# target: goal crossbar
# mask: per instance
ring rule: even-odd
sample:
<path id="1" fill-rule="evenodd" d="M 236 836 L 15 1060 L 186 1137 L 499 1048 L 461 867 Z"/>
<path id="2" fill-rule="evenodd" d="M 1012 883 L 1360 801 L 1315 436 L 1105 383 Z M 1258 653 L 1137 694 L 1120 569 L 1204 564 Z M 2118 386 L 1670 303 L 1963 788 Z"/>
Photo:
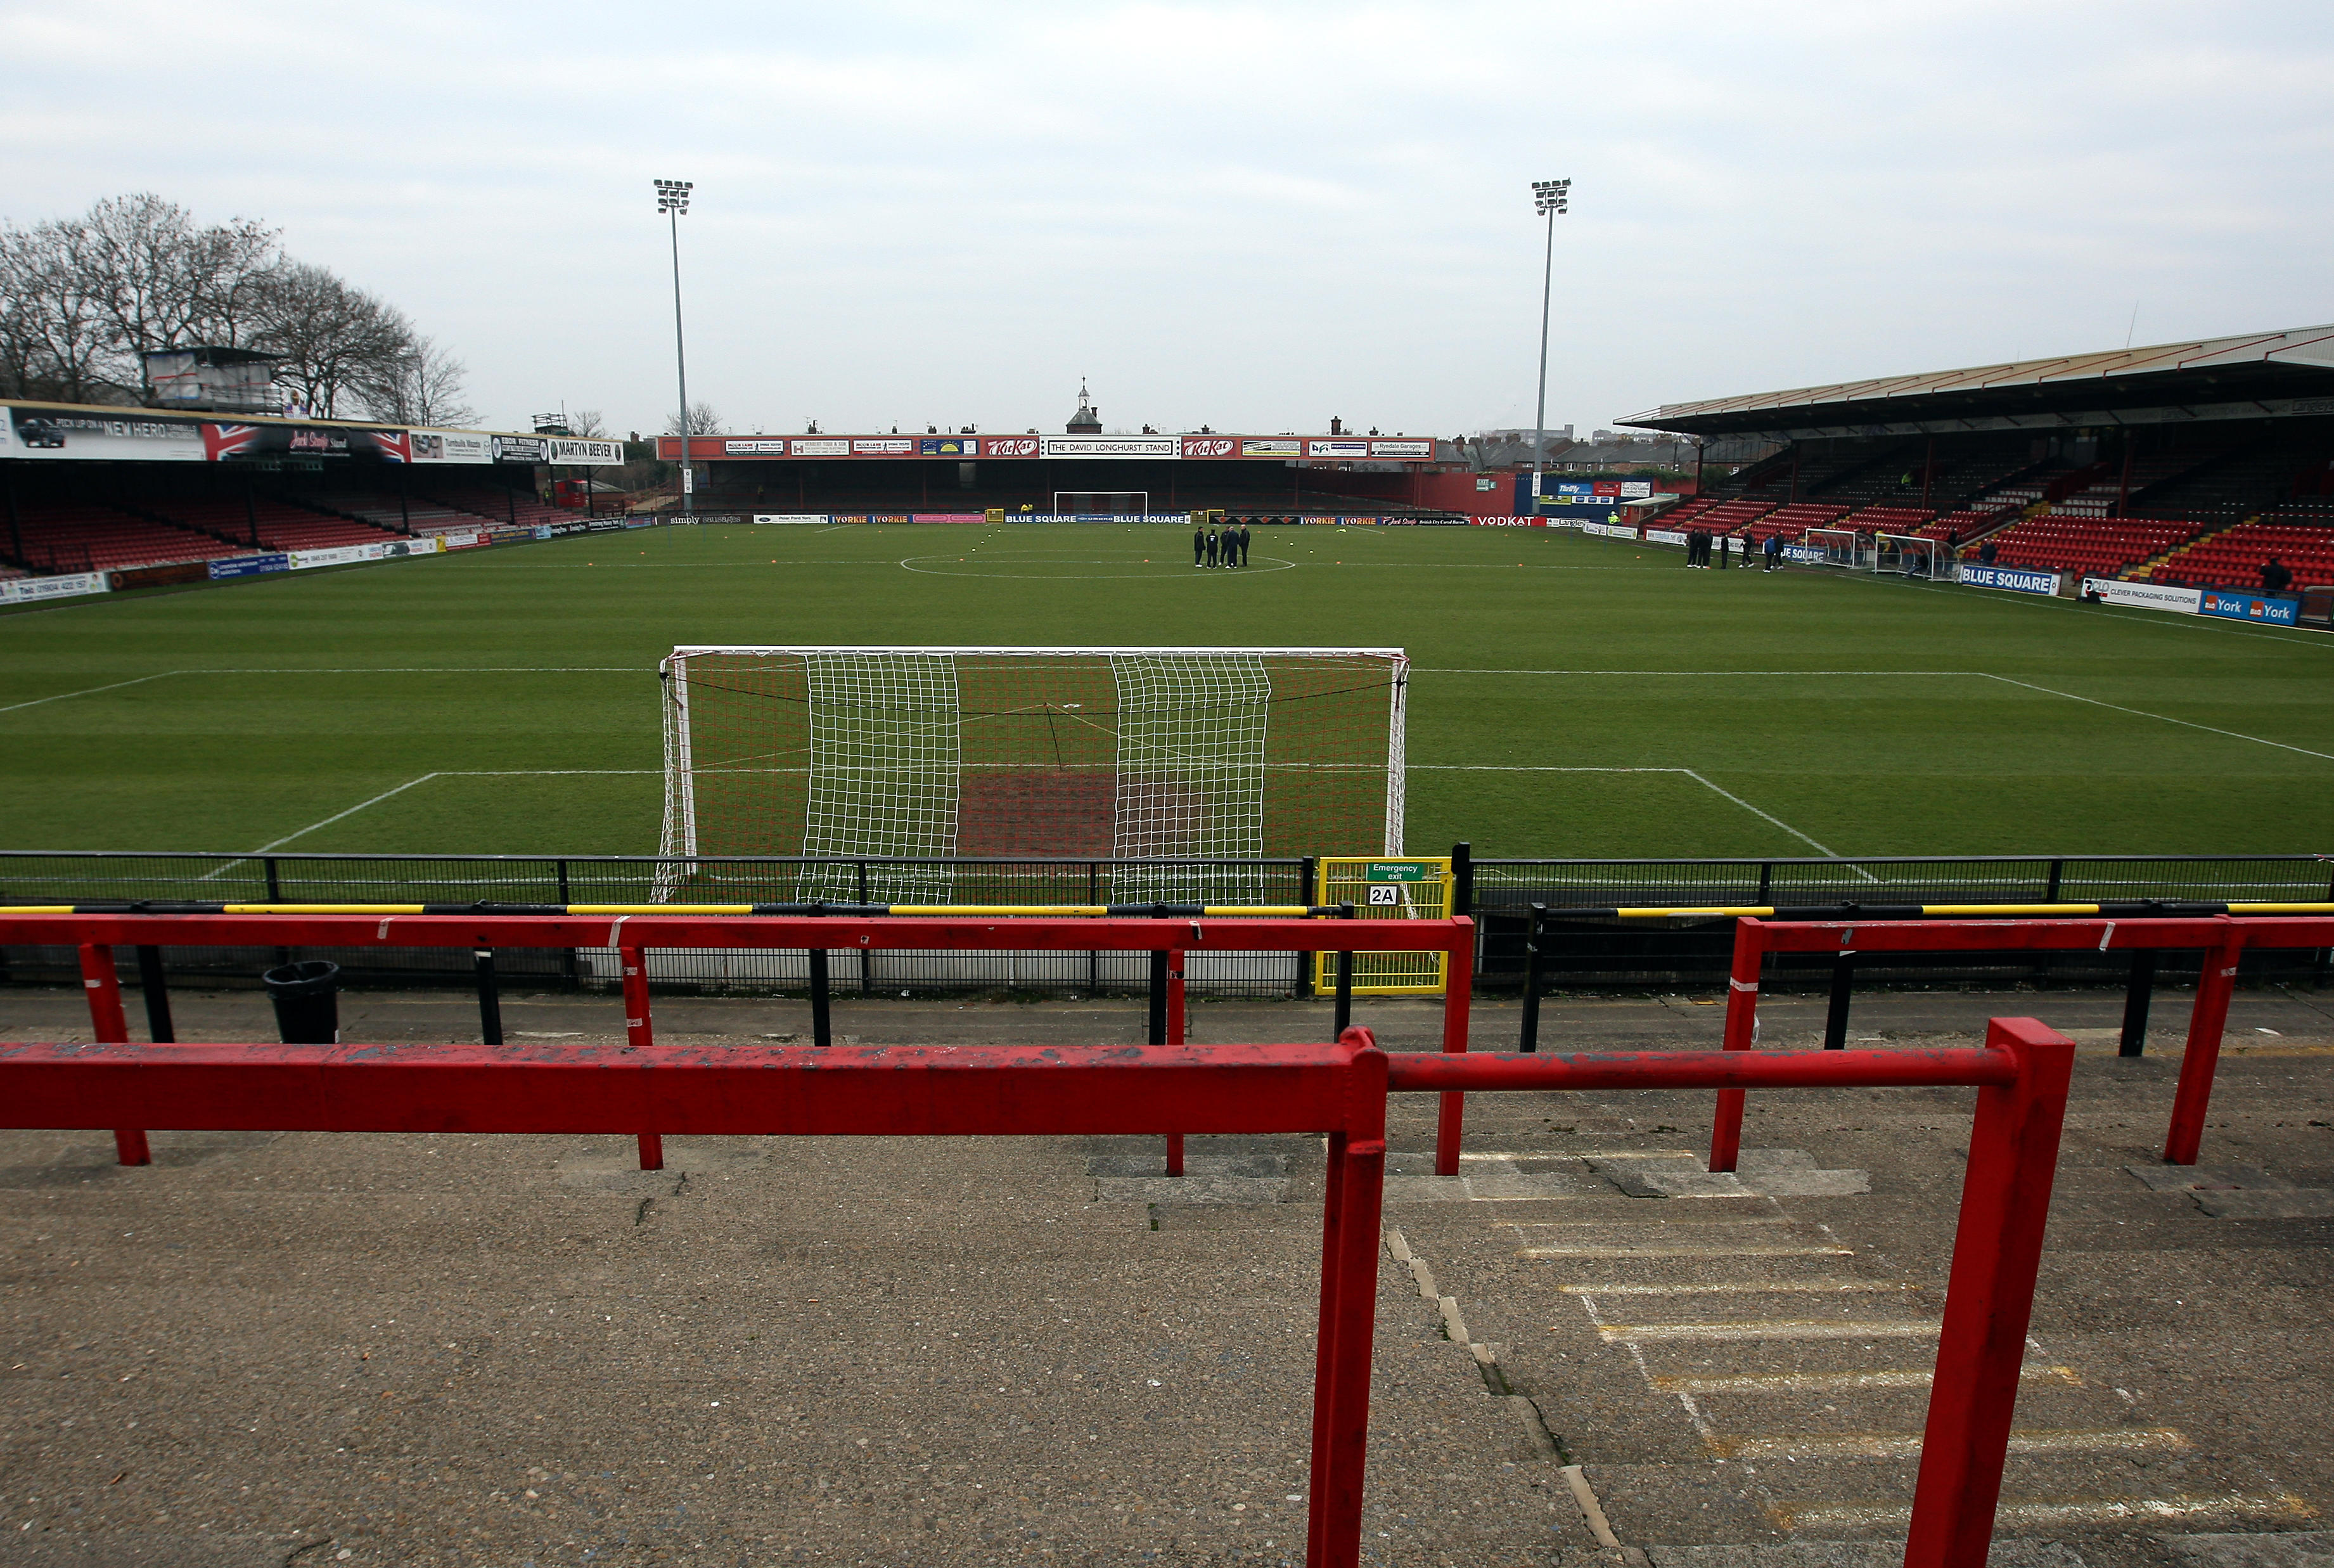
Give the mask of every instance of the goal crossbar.
<path id="1" fill-rule="evenodd" d="M 1111 862 L 1109 902 L 1256 903 L 1240 864 L 1309 854 L 1397 855 L 1403 846 L 1406 656 L 1400 648 L 839 644 L 680 644 L 663 663 L 666 794 L 660 900 L 719 877 L 718 861 L 742 857 L 805 857 L 796 893 L 811 901 L 953 903 L 957 861 L 1063 858 Z"/>

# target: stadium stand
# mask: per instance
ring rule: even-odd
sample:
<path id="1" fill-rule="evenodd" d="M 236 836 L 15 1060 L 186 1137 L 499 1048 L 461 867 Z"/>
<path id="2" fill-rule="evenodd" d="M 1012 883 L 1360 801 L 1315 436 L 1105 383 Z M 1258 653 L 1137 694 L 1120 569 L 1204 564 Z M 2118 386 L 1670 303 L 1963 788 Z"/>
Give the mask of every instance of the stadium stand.
<path id="1" fill-rule="evenodd" d="M 1772 534 L 1780 534 L 1787 541 L 1799 539 L 1808 528 L 1835 528 L 1849 509 L 1845 506 L 1801 503 L 1775 508 L 1734 530 L 1740 536 L 1759 543 Z"/>
<path id="2" fill-rule="evenodd" d="M 2205 525 L 2192 519 L 2097 519 L 2052 513 L 2024 519 L 1994 537 L 1999 565 L 2113 576 L 2171 549 L 2196 534 Z"/>
<path id="3" fill-rule="evenodd" d="M 126 567 L 232 557 L 248 550 L 214 536 L 89 502 L 22 505 L 16 510 L 16 527 L 23 544 L 23 566 L 43 574 L 115 570 Z"/>
<path id="4" fill-rule="evenodd" d="M 482 525 L 505 528 L 515 527 L 530 528 L 540 523 L 571 522 L 577 515 L 574 510 L 547 505 L 532 496 L 488 489 L 443 489 L 427 498 L 414 498 L 420 505 L 448 508 L 461 515 L 448 527 L 433 527 L 427 531 L 440 533 L 473 530 Z M 425 531 L 417 525 L 416 533 Z"/>
<path id="5" fill-rule="evenodd" d="M 2203 537 L 2157 564 L 2148 575 L 2152 581 L 2187 586 L 2261 588 L 2261 568 L 2272 555 L 2293 574 L 2292 588 L 2334 585 L 2334 527 L 2300 524 L 2281 517 L 2252 520 Z"/>
<path id="6" fill-rule="evenodd" d="M 1876 505 L 1860 508 L 1845 518 L 1839 526 L 1852 528 L 1860 531 L 1907 536 L 1943 537 L 1943 529 L 1932 537 L 1923 532 L 1936 516 L 1933 510 L 1916 507 Z"/>
<path id="7" fill-rule="evenodd" d="M 380 543 L 400 537 L 395 530 L 331 516 L 278 500 L 249 497 L 245 500 L 164 501 L 154 508 L 167 520 L 201 530 L 218 538 L 239 541 L 242 549 L 249 549 L 251 535 L 256 529 L 261 547 L 272 550 L 313 549 Z"/>
<path id="8" fill-rule="evenodd" d="M 480 521 L 477 517 L 435 502 L 410 497 L 402 499 L 395 494 L 338 491 L 326 493 L 303 494 L 295 498 L 301 505 L 403 534 L 424 537 L 439 533 L 476 530 Z"/>

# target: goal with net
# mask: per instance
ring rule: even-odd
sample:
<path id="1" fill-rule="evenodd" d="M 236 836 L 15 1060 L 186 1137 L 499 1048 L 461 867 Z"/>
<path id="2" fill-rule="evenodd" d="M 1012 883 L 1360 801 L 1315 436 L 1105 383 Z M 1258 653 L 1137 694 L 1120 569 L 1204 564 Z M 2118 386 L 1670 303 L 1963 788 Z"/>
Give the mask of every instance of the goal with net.
<path id="1" fill-rule="evenodd" d="M 1132 517 L 1148 519 L 1150 515 L 1149 491 L 1093 491 L 1058 490 L 1052 493 L 1052 509 L 1055 516 Z"/>
<path id="2" fill-rule="evenodd" d="M 1111 862 L 1104 902 L 1243 898 L 1238 863 L 1302 855 L 1399 855 L 1403 842 L 1406 655 L 1399 649 L 678 646 L 663 666 L 666 789 L 660 898 L 690 885 L 692 897 L 732 879 L 768 888 L 770 867 L 724 869 L 726 857 L 775 857 L 863 863 L 800 866 L 792 896 L 804 900 L 949 903 L 957 859 L 1070 858 Z"/>

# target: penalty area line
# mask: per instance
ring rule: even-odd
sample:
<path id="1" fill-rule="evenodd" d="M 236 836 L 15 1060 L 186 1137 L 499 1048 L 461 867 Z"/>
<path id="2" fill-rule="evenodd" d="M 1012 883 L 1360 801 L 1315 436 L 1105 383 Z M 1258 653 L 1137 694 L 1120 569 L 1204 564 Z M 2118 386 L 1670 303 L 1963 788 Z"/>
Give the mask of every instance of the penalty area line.
<path id="1" fill-rule="evenodd" d="M 590 776 L 662 776 L 662 769 L 466 769 L 434 771 L 417 777 L 360 803 L 231 859 L 198 880 L 208 881 L 223 874 L 238 861 L 265 855 L 292 842 L 381 803 L 416 787 L 442 778 Z"/>
<path id="2" fill-rule="evenodd" d="M 1838 854 L 1788 823 L 1710 780 L 1693 769 L 1679 767 L 1599 767 L 1548 765 L 1463 765 L 1410 764 L 1408 771 L 1436 770 L 1580 773 L 1660 773 L 1684 776 L 1735 805 L 1766 821 L 1812 847 L 1827 858 L 1842 859 Z M 1857 866 L 1850 867 L 1867 881 L 1879 880 Z"/>

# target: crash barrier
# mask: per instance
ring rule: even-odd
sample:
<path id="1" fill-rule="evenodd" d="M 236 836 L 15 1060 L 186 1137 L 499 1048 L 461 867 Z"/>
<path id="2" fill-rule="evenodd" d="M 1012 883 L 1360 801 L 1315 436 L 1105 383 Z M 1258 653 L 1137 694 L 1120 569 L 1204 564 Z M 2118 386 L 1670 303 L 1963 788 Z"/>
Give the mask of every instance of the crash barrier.
<path id="1" fill-rule="evenodd" d="M 1436 951 L 1455 959 L 1443 999 L 1443 1050 L 1464 1052 L 1468 1031 L 1473 923 L 1464 918 L 1406 921 L 1187 915 L 1176 917 L 818 915 L 673 914 L 671 905 L 644 905 L 649 914 L 606 911 L 590 916 L 471 912 L 417 914 L 401 905 L 353 912 L 188 913 L 139 905 L 104 914 L 0 909 L 0 942 L 52 944 L 77 948 L 97 1040 L 125 1043 L 128 1027 L 112 947 L 135 948 L 151 1036 L 159 1044 L 173 1039 L 161 953 L 167 946 L 436 947 L 471 950 L 478 979 L 482 1039 L 502 1043 L 494 953 L 502 949 L 599 947 L 621 954 L 626 1037 L 635 1049 L 654 1043 L 647 953 L 662 948 L 806 950 L 815 1049 L 831 1044 L 829 958 L 832 952 L 891 949 L 1144 952 L 1151 955 L 1148 1044 L 1181 1044 L 1185 1028 L 1184 960 L 1191 952 L 1338 952 L 1336 1032 L 1349 1024 L 1353 953 Z M 642 1169 L 662 1168 L 661 1128 L 635 1128 Z M 149 1157 L 143 1132 L 125 1128 L 115 1135 L 123 1164 L 144 1164 Z M 1456 1120 L 1438 1141 L 1451 1151 L 1443 1175 L 1458 1174 Z M 1182 1175 L 1181 1143 L 1176 1134 L 1166 1147 L 1169 1175 Z M 1444 1096 L 1445 1116 L 1455 1118 L 1461 1096 Z"/>
<path id="2" fill-rule="evenodd" d="M 1762 962 L 1770 953 L 1830 953 L 1837 961 L 1825 1050 L 1845 1049 L 1847 993 L 1857 956 L 1873 953 L 1949 951 L 2017 952 L 2083 949 L 2132 953 L 2120 1055 L 2142 1055 L 2157 954 L 2166 950 L 2201 950 L 2204 955 L 2163 1153 L 2167 1165 L 2196 1164 L 2239 960 L 2247 949 L 2321 948 L 2334 943 L 2334 919 L 2305 916 L 2223 916 L 2184 918 L 1945 921 L 1848 921 L 1776 922 L 1750 917 L 1738 920 L 1724 1023 L 1723 1049 L 1748 1051 L 1755 1043 Z M 1730 1089 L 1719 1095 L 1709 1166 L 1712 1172 L 1735 1170 L 1743 1114 L 1743 1093 Z"/>
<path id="3" fill-rule="evenodd" d="M 1909 1531 L 1908 1568 L 1983 1568 L 1998 1501 L 2071 1072 L 2072 1044 L 2030 1019 L 1995 1019 L 1982 1049 L 1845 1052 L 1712 1052 L 1533 1057 L 1385 1055 L 1359 1027 L 1328 1045 L 894 1048 L 470 1046 L 132 1045 L 119 1038 L 90 1046 L 0 1044 L 0 1127 L 64 1129 L 130 1124 L 194 1130 L 477 1133 L 626 1133 L 646 1126 L 700 1136 L 1037 1136 L 1326 1133 L 1327 1143 L 1306 1562 L 1309 1568 L 1358 1568 L 1389 1092 L 1461 1092 L 1971 1086 L 1979 1089 Z"/>

